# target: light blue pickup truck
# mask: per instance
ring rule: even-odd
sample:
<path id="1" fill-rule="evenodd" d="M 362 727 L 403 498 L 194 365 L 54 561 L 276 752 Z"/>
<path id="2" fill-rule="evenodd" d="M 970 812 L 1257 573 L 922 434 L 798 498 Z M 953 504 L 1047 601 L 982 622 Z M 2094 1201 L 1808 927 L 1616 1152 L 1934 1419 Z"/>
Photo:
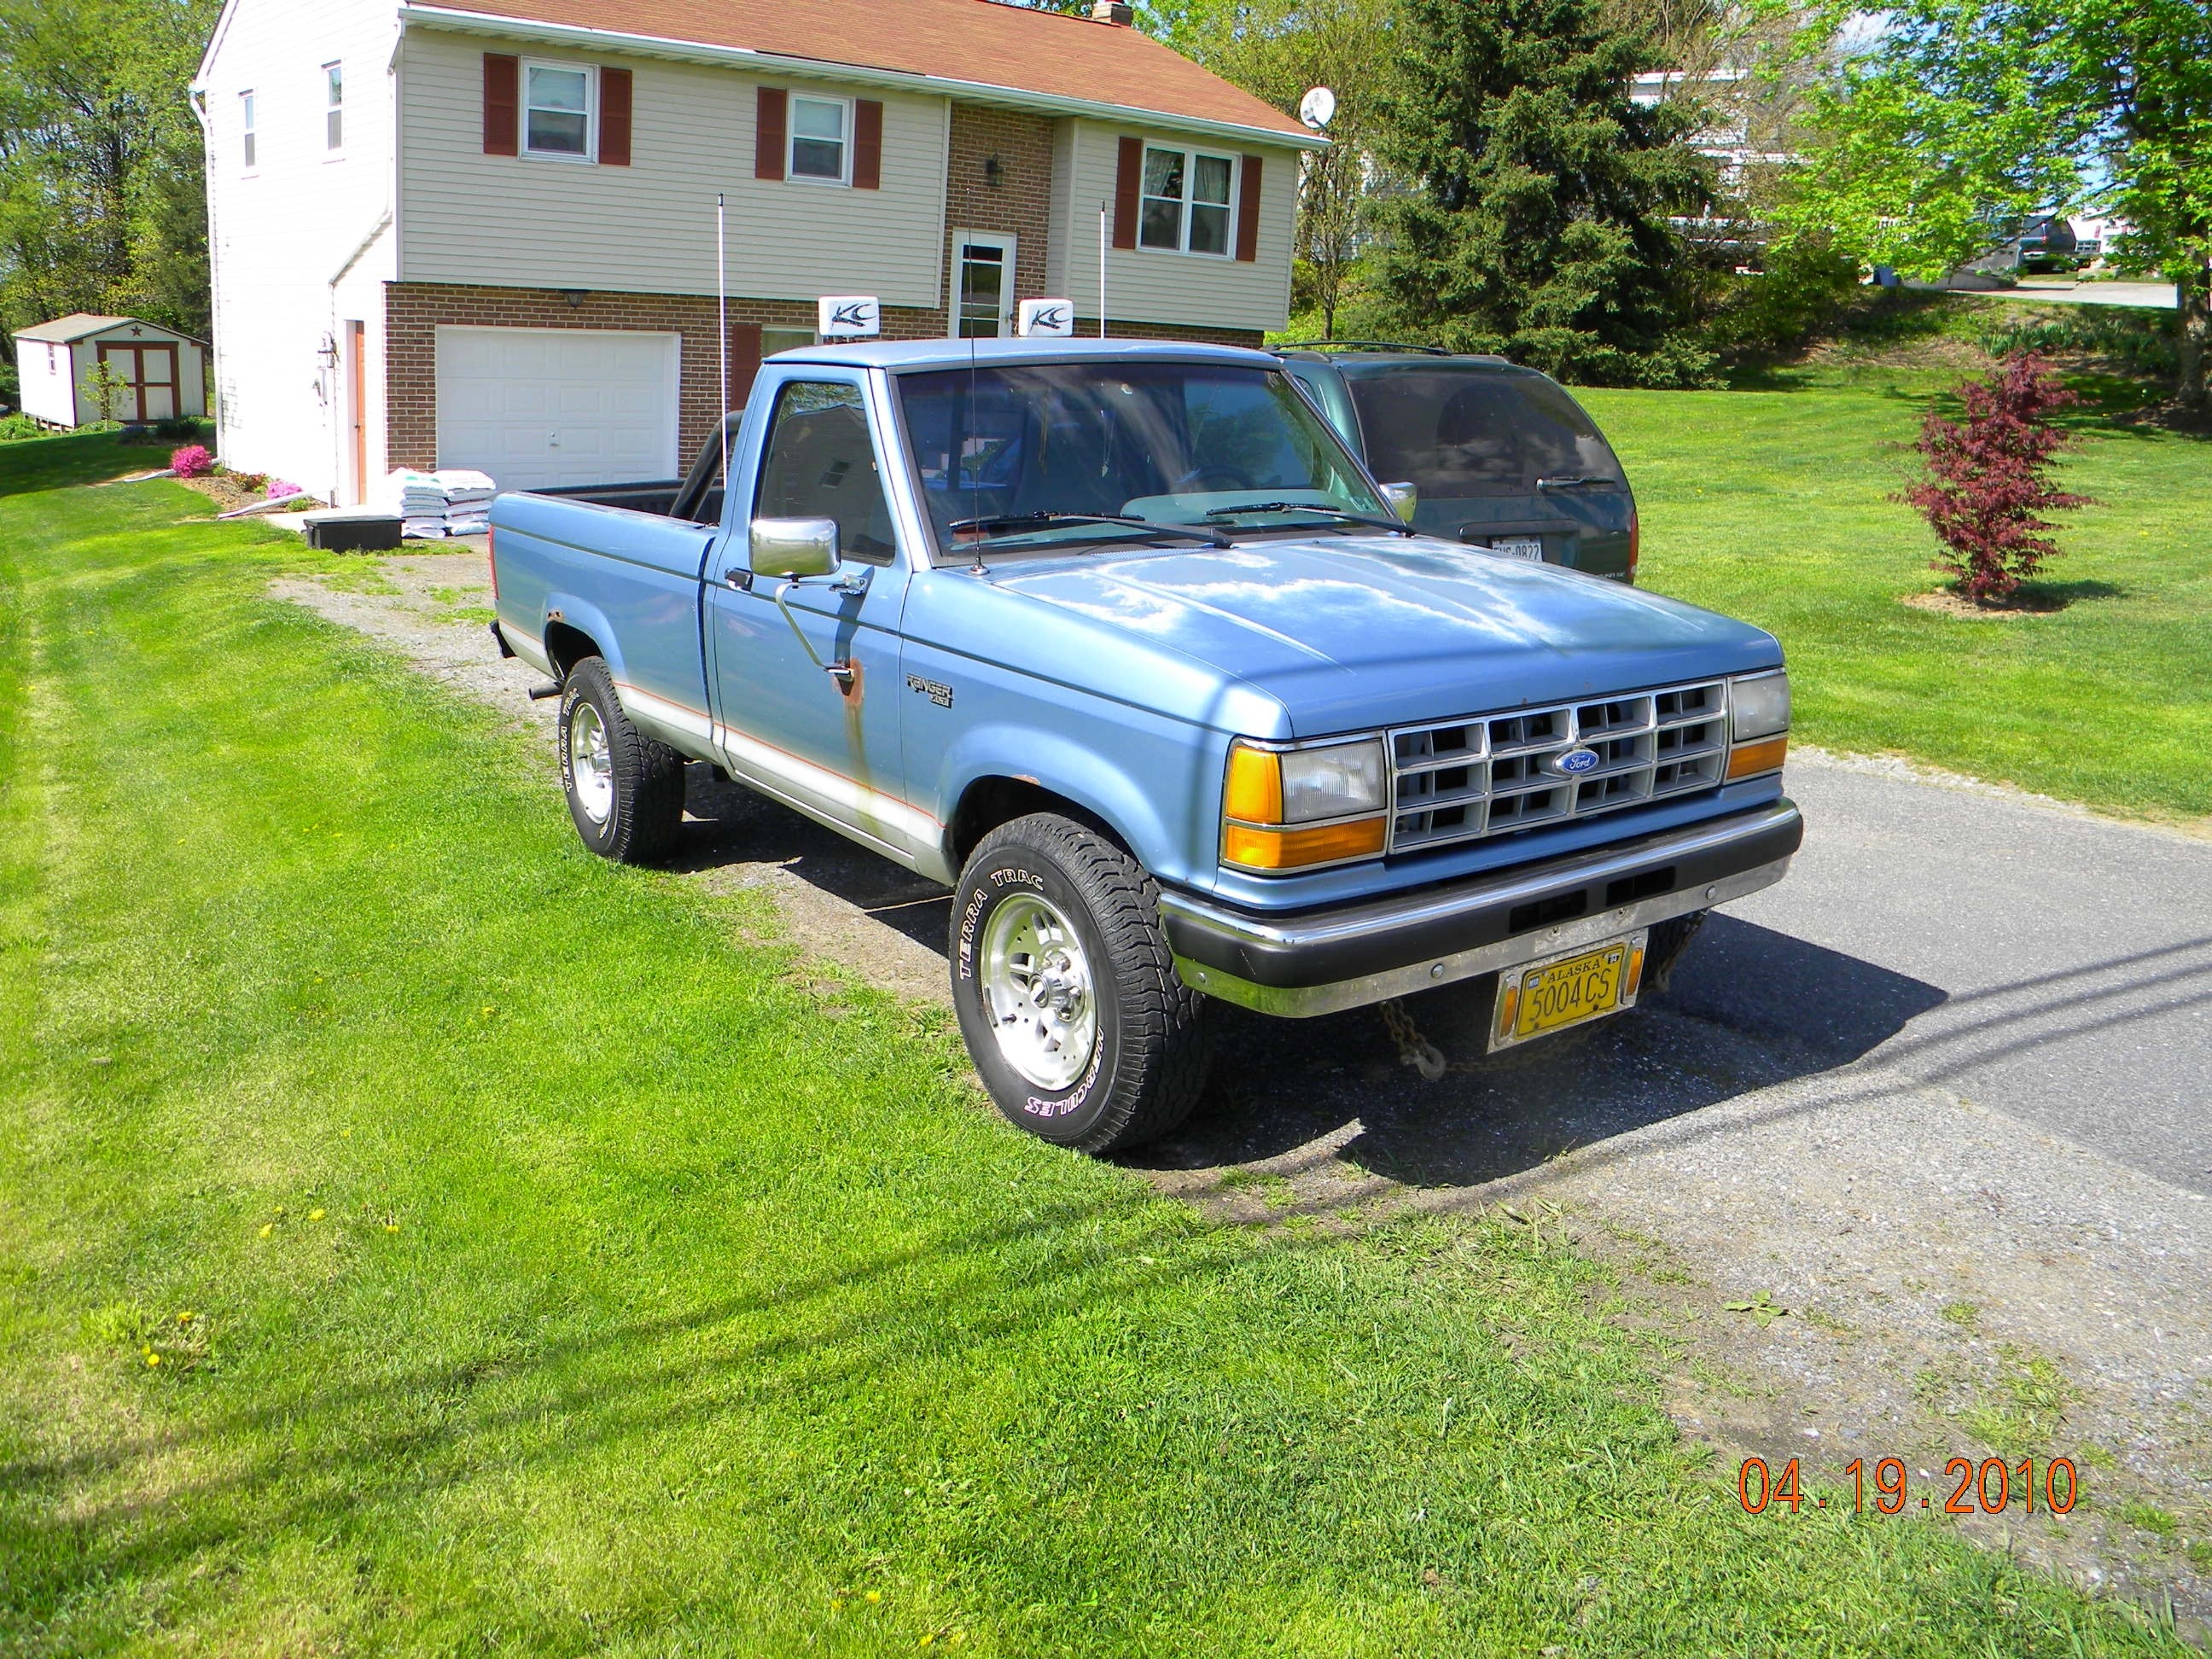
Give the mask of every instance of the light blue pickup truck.
<path id="1" fill-rule="evenodd" d="M 1493 1052 L 1624 1010 L 1669 966 L 1706 908 L 1779 880 L 1802 836 L 1781 780 L 1790 706 L 1779 646 L 1759 629 L 1610 580 L 1415 534 L 1404 489 L 1372 480 L 1267 354 L 1171 343 L 1042 340 L 861 343 L 787 352 L 763 365 L 747 403 L 682 483 L 500 496 L 492 507 L 498 636 L 559 690 L 559 762 L 574 825 L 593 851 L 627 861 L 663 854 L 681 832 L 686 760 L 704 763 L 952 890 L 948 957 L 960 1024 L 979 1073 L 1009 1120 L 1053 1141 L 1097 1153 L 1160 1136 L 1190 1113 L 1206 1081 L 1208 997 L 1286 1017 L 1316 1015 L 1455 984 L 1484 1006 Z"/>

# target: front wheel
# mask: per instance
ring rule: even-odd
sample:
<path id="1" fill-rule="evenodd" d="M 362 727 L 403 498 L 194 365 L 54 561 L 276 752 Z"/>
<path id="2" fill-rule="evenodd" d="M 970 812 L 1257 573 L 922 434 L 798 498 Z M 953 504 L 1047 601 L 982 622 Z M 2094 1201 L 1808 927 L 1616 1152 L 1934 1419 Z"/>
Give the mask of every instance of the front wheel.
<path id="1" fill-rule="evenodd" d="M 969 1054 L 994 1102 L 1012 1123 L 1055 1143 L 1095 1155 L 1141 1144 L 1170 1132 L 1190 1114 L 1203 1088 L 1209 1058 L 1199 997 L 1179 981 L 1158 916 L 1158 890 L 1139 864 L 1103 836 L 1064 817 L 1040 813 L 993 830 L 975 849 L 956 889 L 951 970 L 957 1012 Z"/>
<path id="2" fill-rule="evenodd" d="M 558 725 L 561 775 L 573 822 L 585 843 L 599 855 L 626 863 L 646 863 L 663 855 L 674 842 L 684 806 L 684 762 L 674 750 L 638 732 L 623 712 L 605 660 L 593 655 L 577 663 L 564 678 Z"/>

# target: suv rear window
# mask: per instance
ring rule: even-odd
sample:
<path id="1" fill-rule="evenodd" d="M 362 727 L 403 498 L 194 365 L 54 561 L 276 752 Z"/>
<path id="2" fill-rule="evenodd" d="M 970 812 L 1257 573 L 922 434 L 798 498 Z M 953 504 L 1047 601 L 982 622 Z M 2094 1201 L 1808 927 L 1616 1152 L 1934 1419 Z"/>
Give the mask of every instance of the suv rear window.
<path id="1" fill-rule="evenodd" d="M 1533 495 L 1539 477 L 1582 476 L 1626 486 L 1619 462 L 1593 422 L 1559 386 L 1539 376 L 1439 366 L 1399 368 L 1346 377 L 1359 416 L 1371 471 L 1381 480 L 1413 482 L 1425 500 Z"/>

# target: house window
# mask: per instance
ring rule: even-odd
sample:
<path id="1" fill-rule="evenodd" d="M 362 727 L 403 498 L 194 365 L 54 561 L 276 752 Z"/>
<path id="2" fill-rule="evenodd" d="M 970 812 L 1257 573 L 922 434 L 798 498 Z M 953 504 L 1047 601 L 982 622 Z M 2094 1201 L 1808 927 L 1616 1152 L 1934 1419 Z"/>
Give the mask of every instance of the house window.
<path id="1" fill-rule="evenodd" d="M 792 99 L 788 177 L 842 184 L 848 178 L 848 132 L 850 106 L 848 101 L 795 95 Z"/>
<path id="2" fill-rule="evenodd" d="M 331 63 L 323 66 L 326 102 L 325 125 L 325 149 L 328 153 L 342 152 L 343 142 L 343 89 L 342 64 Z"/>
<path id="3" fill-rule="evenodd" d="M 254 93 L 249 90 L 240 94 L 241 120 L 241 161 L 243 171 L 251 173 L 257 165 L 256 101 Z"/>
<path id="4" fill-rule="evenodd" d="M 524 149 L 529 155 L 589 159 L 592 75 L 586 68 L 533 64 L 526 65 Z"/>
<path id="5" fill-rule="evenodd" d="M 1141 247 L 1225 256 L 1230 252 L 1235 161 L 1231 157 L 1148 147 L 1145 152 L 1139 233 Z"/>

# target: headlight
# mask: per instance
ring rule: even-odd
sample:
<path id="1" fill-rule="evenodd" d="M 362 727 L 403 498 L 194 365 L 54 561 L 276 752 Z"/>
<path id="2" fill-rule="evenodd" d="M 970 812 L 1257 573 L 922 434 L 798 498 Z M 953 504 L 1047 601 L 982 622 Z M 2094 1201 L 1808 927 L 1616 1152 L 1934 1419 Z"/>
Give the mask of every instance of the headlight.
<path id="1" fill-rule="evenodd" d="M 1388 780 L 1385 750 L 1380 739 L 1364 738 L 1302 749 L 1274 750 L 1240 742 L 1231 747 L 1224 784 L 1223 859 L 1227 863 L 1263 872 L 1302 868 L 1380 854 L 1386 842 Z"/>
<path id="2" fill-rule="evenodd" d="M 1385 804 L 1384 757 L 1382 743 L 1372 739 L 1325 747 L 1287 751 L 1279 756 L 1283 783 L 1283 822 L 1295 824 L 1381 810 Z"/>
<path id="3" fill-rule="evenodd" d="M 1731 747 L 1727 774 L 1729 781 L 1779 770 L 1786 759 L 1788 731 L 1790 722 L 1790 691 L 1786 672 L 1778 671 L 1734 679 L 1730 688 Z"/>
<path id="4" fill-rule="evenodd" d="M 1786 672 L 1773 672 L 1756 676 L 1740 678 L 1732 682 L 1730 702 L 1734 739 L 1740 742 L 1788 731 L 1790 724 L 1790 689 Z"/>

